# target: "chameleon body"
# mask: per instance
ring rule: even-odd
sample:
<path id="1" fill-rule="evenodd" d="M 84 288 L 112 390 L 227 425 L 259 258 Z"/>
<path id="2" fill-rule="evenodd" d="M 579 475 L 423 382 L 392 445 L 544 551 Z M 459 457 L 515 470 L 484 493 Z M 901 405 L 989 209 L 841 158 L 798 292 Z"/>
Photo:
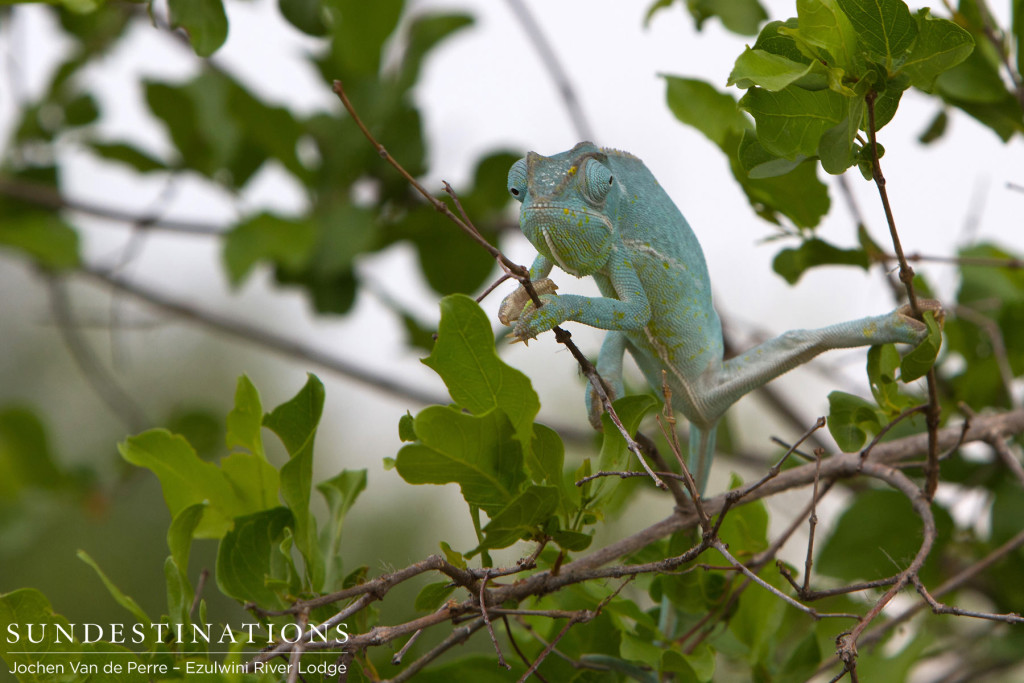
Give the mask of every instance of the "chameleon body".
<path id="1" fill-rule="evenodd" d="M 688 466 L 703 492 L 714 453 L 715 426 L 728 407 L 744 395 L 826 350 L 896 342 L 917 344 L 928 334 L 926 325 L 910 317 L 906 306 L 888 314 L 818 329 L 789 331 L 727 361 L 723 360 L 722 327 L 712 301 L 709 276 L 701 246 L 680 211 L 641 160 L 631 154 L 582 142 L 568 151 L 547 158 L 532 152 L 512 166 L 508 180 L 509 193 L 521 203 L 520 228 L 539 253 L 530 270 L 531 280 L 538 282 L 543 306 L 537 309 L 521 287 L 503 300 L 499 316 L 518 339 L 526 341 L 568 320 L 609 331 L 599 353 L 597 368 L 614 398 L 624 396 L 622 373 L 624 353 L 629 350 L 651 386 L 661 395 L 664 370 L 675 410 L 683 414 L 691 424 Z M 555 265 L 576 277 L 593 276 L 603 296 L 556 295 L 548 275 Z M 601 405 L 588 386 L 587 401 L 590 422 L 599 428 Z M 942 311 L 936 302 L 924 302 L 929 310 Z"/>

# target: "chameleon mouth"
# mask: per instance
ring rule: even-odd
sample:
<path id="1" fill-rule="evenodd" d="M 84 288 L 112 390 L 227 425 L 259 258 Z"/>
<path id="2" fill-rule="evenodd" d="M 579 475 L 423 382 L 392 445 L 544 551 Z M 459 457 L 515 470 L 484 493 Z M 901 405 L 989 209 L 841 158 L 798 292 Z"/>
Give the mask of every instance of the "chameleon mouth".
<path id="1" fill-rule="evenodd" d="M 551 236 L 549 229 L 542 227 L 541 233 L 548 248 L 557 265 L 564 271 L 572 275 L 579 277 L 579 273 L 569 266 L 560 255 L 555 243 Z"/>

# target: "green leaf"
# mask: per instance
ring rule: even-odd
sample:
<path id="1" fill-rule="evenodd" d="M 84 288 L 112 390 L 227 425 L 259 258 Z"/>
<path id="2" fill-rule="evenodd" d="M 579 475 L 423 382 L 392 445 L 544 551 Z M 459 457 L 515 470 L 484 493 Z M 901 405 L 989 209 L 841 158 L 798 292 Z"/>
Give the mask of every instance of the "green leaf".
<path id="1" fill-rule="evenodd" d="M 458 483 L 467 504 L 483 509 L 489 515 L 498 513 L 516 496 L 525 480 L 520 442 L 513 440 L 512 425 L 502 411 L 494 410 L 479 416 L 468 415 L 457 409 L 445 406 L 429 406 L 416 416 L 414 426 L 419 442 L 401 447 L 396 458 L 396 470 L 409 484 L 435 484 Z"/>
<path id="2" fill-rule="evenodd" d="M 408 411 L 400 417 L 398 429 L 400 440 L 404 442 L 414 442 L 417 438 L 414 428 L 414 418 Z"/>
<path id="3" fill-rule="evenodd" d="M 145 612 L 134 599 L 124 593 L 115 585 L 92 558 L 83 550 L 78 550 L 77 553 L 78 558 L 91 567 L 99 577 L 110 594 L 119 605 L 128 611 L 142 624 L 147 627 L 151 626 L 152 621 Z"/>
<path id="4" fill-rule="evenodd" d="M 783 56 L 757 49 L 746 48 L 737 60 L 729 77 L 728 85 L 733 85 L 745 89 L 755 86 L 759 86 L 773 92 L 781 90 L 808 76 L 818 63 L 814 62 L 806 63 L 795 61 Z"/>
<path id="5" fill-rule="evenodd" d="M 778 222 L 777 214 L 782 213 L 800 227 L 814 227 L 828 210 L 829 200 L 826 187 L 818 180 L 814 163 L 789 160 L 777 162 L 778 157 L 755 145 L 759 145 L 749 122 L 730 95 L 719 92 L 703 81 L 666 76 L 667 98 L 670 109 L 680 121 L 695 127 L 721 148 L 730 160 L 730 168 L 757 213 L 769 221 Z M 741 154 L 746 154 L 748 162 L 757 167 L 757 175 L 750 175 L 741 161 Z"/>
<path id="6" fill-rule="evenodd" d="M 843 71 L 854 73 L 859 72 L 863 62 L 859 52 L 857 33 L 846 14 L 841 9 L 836 0 L 797 0 L 798 27 L 795 31 L 791 26 L 780 27 L 779 33 L 792 37 L 807 56 L 817 59 L 826 59 L 831 56 L 828 64 Z"/>
<path id="7" fill-rule="evenodd" d="M 760 216 L 772 222 L 779 223 L 777 214 L 782 213 L 798 227 L 809 228 L 816 226 L 829 209 L 830 201 L 827 188 L 819 179 L 817 173 L 817 163 L 813 160 L 805 160 L 797 164 L 795 169 L 785 174 L 771 177 L 755 177 L 746 175 L 736 158 L 731 163 L 733 174 L 739 181 L 751 204 Z M 762 164 L 758 170 L 764 170 L 767 164 Z"/>
<path id="8" fill-rule="evenodd" d="M 783 176 L 797 169 L 807 159 L 801 155 L 792 160 L 779 157 L 767 151 L 758 141 L 756 135 L 753 131 L 745 131 L 740 143 L 738 153 L 738 160 L 748 179 L 755 180 Z"/>
<path id="9" fill-rule="evenodd" d="M 379 69 L 384 42 L 397 26 L 404 4 L 403 0 L 378 0 L 372 3 L 367 3 L 360 0 L 335 0 L 329 6 L 335 10 L 334 38 L 332 46 L 345 70 L 363 76 L 375 75 Z"/>
<path id="10" fill-rule="evenodd" d="M 593 543 L 593 537 L 591 534 L 561 529 L 557 529 L 548 531 L 555 543 L 564 550 L 570 552 L 580 552 L 588 548 Z"/>
<path id="11" fill-rule="evenodd" d="M 188 623 L 191 606 L 194 600 L 194 590 L 188 576 L 189 558 L 195 531 L 201 521 L 205 511 L 205 504 L 199 503 L 186 508 L 173 519 L 167 534 L 167 542 L 172 554 L 165 559 L 164 567 L 169 615 L 172 623 Z"/>
<path id="12" fill-rule="evenodd" d="M 264 417 L 263 424 L 277 434 L 288 451 L 289 461 L 280 469 L 280 485 L 282 497 L 294 516 L 295 543 L 305 561 L 306 576 L 313 589 L 322 586 L 324 577 L 324 560 L 319 547 L 316 520 L 309 508 L 311 494 L 314 446 L 315 436 L 322 413 L 325 392 L 323 385 L 317 377 L 310 373 L 306 383 L 296 396 L 276 408 Z"/>
<path id="13" fill-rule="evenodd" d="M 494 549 L 508 547 L 530 532 L 535 531 L 550 517 L 555 513 L 559 499 L 559 491 L 554 487 L 532 485 L 523 491 L 499 512 L 491 517 L 490 521 L 484 528 L 485 539 L 480 548 Z"/>
<path id="14" fill-rule="evenodd" d="M 791 285 L 796 283 L 805 271 L 813 267 L 825 265 L 846 265 L 862 267 L 866 272 L 870 265 L 866 254 L 863 249 L 841 249 L 817 238 L 804 241 L 798 249 L 788 248 L 781 251 L 775 258 L 773 262 L 773 269 L 785 279 Z"/>
<path id="15" fill-rule="evenodd" d="M 327 591 L 336 590 L 335 582 L 342 577 L 341 536 L 345 516 L 361 492 L 367 487 L 367 470 L 361 470 L 344 470 L 336 476 L 317 485 L 317 489 L 327 501 L 329 513 L 329 521 L 323 532 L 323 538 L 321 542 L 323 555 L 326 560 L 324 584 L 322 590 Z"/>
<path id="16" fill-rule="evenodd" d="M 226 421 L 226 443 L 229 450 L 240 448 L 260 457 L 265 457 L 262 438 L 263 411 L 258 391 L 246 375 L 241 375 L 238 380 L 234 400 L 234 406 L 227 416 Z"/>
<path id="17" fill-rule="evenodd" d="M 870 56 L 883 59 L 887 69 L 891 72 L 898 68 L 906 54 L 912 47 L 918 32 L 917 24 L 911 16 L 908 6 L 901 0 L 837 0 L 839 6 L 847 16 L 857 35 L 860 48 L 866 51 Z"/>
<path id="18" fill-rule="evenodd" d="M 10 247 L 28 256 L 41 267 L 56 270 L 63 270 L 75 268 L 80 262 L 78 233 L 64 222 L 54 213 L 40 210 L 5 212 L 5 218 L 0 223 L 0 246 Z"/>
<path id="19" fill-rule="evenodd" d="M 454 591 L 456 586 L 449 581 L 426 584 L 418 594 L 414 602 L 414 609 L 423 612 L 433 612 L 440 608 Z"/>
<path id="20" fill-rule="evenodd" d="M 329 30 L 325 22 L 326 10 L 321 0 L 278 0 L 278 7 L 283 17 L 296 28 L 309 35 L 316 36 L 325 36 Z"/>
<path id="21" fill-rule="evenodd" d="M 0 410 L 0 501 L 12 501 L 31 493 L 31 489 L 46 489 L 58 487 L 66 478 L 56 465 L 47 440 L 45 427 L 36 415 L 28 408 L 10 407 Z"/>
<path id="22" fill-rule="evenodd" d="M 685 681 L 690 680 L 705 683 L 713 680 L 715 669 L 715 660 L 716 654 L 714 649 L 706 643 L 700 643 L 694 651 L 684 654 L 678 652 L 674 650 L 665 650 L 661 658 L 660 666 L 663 671 L 677 672 L 683 676 L 676 676 L 676 680 Z"/>
<path id="23" fill-rule="evenodd" d="M 823 134 L 848 116 L 849 99 L 830 90 L 809 91 L 798 88 L 789 88 L 775 93 L 759 88 L 749 90 L 738 104 L 755 117 L 758 141 L 770 152 L 783 158 L 793 158 L 799 154 L 808 157 L 817 155 L 819 143 Z"/>
<path id="24" fill-rule="evenodd" d="M 943 97 L 962 102 L 981 104 L 995 104 L 1001 102 L 1007 95 L 1007 89 L 997 68 L 986 59 L 981 50 L 974 50 L 961 63 L 937 76 L 935 82 L 936 89 Z"/>
<path id="25" fill-rule="evenodd" d="M 912 350 L 904 356 L 900 366 L 901 370 L 901 378 L 903 382 L 910 382 L 924 376 L 933 365 L 940 349 L 942 338 L 941 329 L 932 311 L 925 311 L 923 317 L 928 329 L 928 336 Z"/>
<path id="26" fill-rule="evenodd" d="M 265 608 L 278 608 L 284 606 L 285 602 L 282 597 L 268 582 L 279 581 L 288 576 L 278 549 L 285 536 L 286 529 L 294 523 L 293 515 L 287 508 L 279 507 L 235 519 L 235 527 L 223 537 L 219 545 L 216 569 L 217 585 L 223 593 L 242 602 L 253 602 Z"/>
<path id="27" fill-rule="evenodd" d="M 168 529 L 167 538 L 167 543 L 171 553 L 171 558 L 178 569 L 183 574 L 187 574 L 191 547 L 195 532 L 201 522 L 207 503 L 197 503 L 185 508 L 174 517 Z"/>
<path id="28" fill-rule="evenodd" d="M 669 108 L 680 121 L 696 128 L 718 146 L 723 148 L 732 133 L 741 133 L 751 125 L 737 106 L 735 99 L 730 95 L 718 92 L 714 87 L 703 81 L 666 75 L 666 97 Z"/>
<path id="29" fill-rule="evenodd" d="M 870 489 L 859 492 L 850 506 L 844 511 L 831 535 L 824 542 L 815 566 L 820 572 L 844 581 L 871 580 L 893 575 L 904 569 L 916 554 L 921 544 L 921 520 L 913 511 L 910 503 L 903 494 L 892 490 Z M 941 506 L 933 505 L 937 532 L 936 547 L 943 547 L 952 534 L 953 524 L 948 512 Z M 927 584 L 937 579 L 941 558 L 933 554 L 926 562 L 920 578 Z"/>
<path id="30" fill-rule="evenodd" d="M 235 286 L 239 285 L 258 262 L 269 261 L 287 269 L 298 270 L 308 262 L 316 240 L 316 228 L 309 220 L 291 220 L 268 213 L 263 213 L 242 222 L 225 235 L 223 258 L 230 282 Z"/>
<path id="31" fill-rule="evenodd" d="M 948 127 L 949 117 L 946 108 L 942 108 L 936 114 L 925 130 L 918 136 L 918 141 L 922 144 L 929 144 L 938 140 L 944 135 Z"/>
<path id="32" fill-rule="evenodd" d="M 894 417 L 907 407 L 907 397 L 900 396 L 898 384 L 895 373 L 900 366 L 900 356 L 894 344 L 884 344 L 870 347 L 867 356 L 867 373 L 872 393 L 877 403 L 890 417 Z"/>
<path id="33" fill-rule="evenodd" d="M 533 432 L 533 420 L 539 410 L 539 400 L 528 378 L 522 373 L 504 363 L 496 353 L 493 334 L 486 315 L 472 299 L 464 295 L 451 295 L 441 300 L 441 319 L 438 331 L 438 339 L 430 356 L 421 361 L 440 375 L 454 401 L 474 415 L 483 415 L 497 407 L 507 415 L 524 450 L 530 449 Z"/>
<path id="34" fill-rule="evenodd" d="M 768 548 L 768 512 L 764 502 L 759 500 L 739 507 L 730 509 L 721 525 L 720 534 L 721 539 L 741 557 L 746 554 L 752 554 Z M 730 489 L 736 489 L 742 486 L 742 481 L 733 474 L 730 484 Z"/>
<path id="35" fill-rule="evenodd" d="M 623 437 L 606 412 L 601 417 L 603 432 L 602 444 L 599 459 L 599 469 L 606 471 L 623 471 L 639 468 L 641 463 L 634 462 L 637 457 L 630 452 Z M 649 393 L 620 398 L 613 402 L 613 406 L 627 432 L 631 435 L 635 434 L 643 417 L 659 403 Z"/>
<path id="36" fill-rule="evenodd" d="M 70 643 L 56 635 L 58 626 L 68 633 L 72 627 L 66 618 L 54 612 L 47 598 L 36 589 L 24 588 L 0 595 L 0 629 L 5 635 L 0 641 L 0 653 L 11 670 L 16 666 L 28 667 L 37 661 L 53 661 L 47 654 L 63 652 L 62 658 L 69 666 L 80 661 L 80 656 L 75 653 L 83 646 L 77 641 Z M 25 648 L 24 643 L 8 643 L 10 629 L 14 629 L 27 643 L 27 624 L 32 624 L 37 630 L 45 629 L 46 636 L 38 643 L 31 643 L 31 648 Z M 21 679 L 25 681 L 57 681 L 57 676 L 35 676 Z M 32 649 L 32 653 L 21 652 L 27 649 Z"/>
<path id="37" fill-rule="evenodd" d="M 205 514 L 195 533 L 197 538 L 221 538 L 231 526 L 234 517 L 252 511 L 246 508 L 242 500 L 232 487 L 224 473 L 215 465 L 201 461 L 189 443 L 183 438 L 162 429 L 154 429 L 127 439 L 118 446 L 121 456 L 132 464 L 150 469 L 160 481 L 165 501 L 173 518 L 190 505 L 206 502 L 208 506 Z"/>
<path id="38" fill-rule="evenodd" d="M 447 542 L 442 541 L 439 545 L 445 556 L 446 561 L 456 567 L 463 569 L 467 568 L 466 560 L 462 554 L 452 549 Z"/>
<path id="39" fill-rule="evenodd" d="M 228 31 L 228 21 L 221 0 L 168 0 L 168 5 L 172 29 L 184 28 L 197 55 L 201 57 L 208 57 L 218 50 L 226 40 Z"/>
<path id="40" fill-rule="evenodd" d="M 160 170 L 167 170 L 167 165 L 131 145 L 124 143 L 105 143 L 91 142 L 88 146 L 104 159 L 121 162 L 130 166 L 140 173 L 145 173 Z"/>
<path id="41" fill-rule="evenodd" d="M 828 396 L 829 404 L 828 429 L 842 451 L 847 452 L 855 452 L 863 446 L 867 437 L 867 432 L 876 433 L 881 427 L 879 417 L 874 406 L 858 396 L 839 391 L 833 391 Z"/>
<path id="42" fill-rule="evenodd" d="M 762 28 L 752 49 L 766 52 L 786 58 L 791 61 L 800 63 L 809 64 L 814 61 L 800 50 L 792 34 L 798 27 L 798 18 L 791 18 L 785 21 L 773 21 L 768 23 Z M 785 33 L 781 29 L 786 29 Z"/>
<path id="43" fill-rule="evenodd" d="M 220 465 L 222 471 L 246 510 L 259 510 L 272 508 L 278 505 L 278 494 L 280 486 L 280 477 L 278 471 L 263 456 L 250 453 L 234 453 L 222 458 Z"/>
<path id="44" fill-rule="evenodd" d="M 782 669 L 781 676 L 786 680 L 811 680 L 823 658 L 816 634 L 809 632 L 800 642 L 786 660 Z"/>
<path id="45" fill-rule="evenodd" d="M 927 91 L 931 91 L 938 76 L 966 59 L 974 49 L 974 40 L 970 33 L 953 22 L 940 18 L 932 17 L 928 8 L 924 8 L 914 16 L 918 27 L 918 37 L 910 54 L 901 69 L 909 75 L 914 86 Z"/>
<path id="46" fill-rule="evenodd" d="M 757 33 L 758 27 L 767 17 L 767 13 L 757 0 L 688 0 L 686 5 L 696 22 L 699 31 L 707 19 L 716 16 L 720 19 L 724 27 L 730 31 L 742 35 L 753 35 Z M 653 12 L 653 8 L 648 12 Z"/>
<path id="47" fill-rule="evenodd" d="M 403 90 L 413 86 L 417 82 L 421 66 L 426 55 L 441 42 L 454 33 L 473 24 L 473 17 L 467 14 L 449 13 L 419 15 L 413 19 L 408 31 L 401 69 L 401 81 Z"/>
<path id="48" fill-rule="evenodd" d="M 738 640 L 749 648 L 749 654 L 744 658 L 751 662 L 758 662 L 768 657 L 772 651 L 774 642 L 780 637 L 780 629 L 785 611 L 789 609 L 785 603 L 773 594 L 760 586 L 751 586 L 748 590 L 744 591 L 739 600 L 739 604 L 729 621 L 729 630 Z M 784 590 L 789 587 L 776 569 L 769 571 L 761 571 L 761 578 L 771 585 Z"/>
<path id="49" fill-rule="evenodd" d="M 534 482 L 559 488 L 561 511 L 567 521 L 579 505 L 581 491 L 564 476 L 564 446 L 560 436 L 553 429 L 541 424 L 535 424 L 531 450 L 526 455 L 526 464 Z"/>

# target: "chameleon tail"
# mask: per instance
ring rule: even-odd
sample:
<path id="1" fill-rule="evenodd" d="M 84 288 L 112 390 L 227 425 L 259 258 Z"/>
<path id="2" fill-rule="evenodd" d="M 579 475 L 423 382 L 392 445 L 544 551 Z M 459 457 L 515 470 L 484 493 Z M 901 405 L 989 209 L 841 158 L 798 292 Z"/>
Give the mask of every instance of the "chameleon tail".
<path id="1" fill-rule="evenodd" d="M 694 479 L 697 489 L 701 496 L 704 495 L 710 469 L 715 452 L 715 443 L 717 428 L 717 424 L 713 424 L 706 429 L 696 427 L 691 423 L 689 433 L 689 449 L 687 461 L 687 465 Z"/>

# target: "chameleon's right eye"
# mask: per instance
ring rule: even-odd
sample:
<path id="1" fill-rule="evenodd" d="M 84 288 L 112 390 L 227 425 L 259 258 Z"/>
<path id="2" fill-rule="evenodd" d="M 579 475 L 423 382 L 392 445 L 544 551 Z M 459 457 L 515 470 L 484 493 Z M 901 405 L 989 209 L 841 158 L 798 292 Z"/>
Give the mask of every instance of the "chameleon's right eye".
<path id="1" fill-rule="evenodd" d="M 590 200 L 596 204 L 603 202 L 614 182 L 614 178 L 609 168 L 595 159 L 591 159 L 587 161 L 585 169 L 585 180 L 584 189 L 585 193 Z"/>
<path id="2" fill-rule="evenodd" d="M 514 163 L 509 172 L 508 179 L 508 190 L 511 196 L 519 202 L 523 202 L 526 192 L 527 183 L 526 164 L 525 159 L 521 159 Z"/>

